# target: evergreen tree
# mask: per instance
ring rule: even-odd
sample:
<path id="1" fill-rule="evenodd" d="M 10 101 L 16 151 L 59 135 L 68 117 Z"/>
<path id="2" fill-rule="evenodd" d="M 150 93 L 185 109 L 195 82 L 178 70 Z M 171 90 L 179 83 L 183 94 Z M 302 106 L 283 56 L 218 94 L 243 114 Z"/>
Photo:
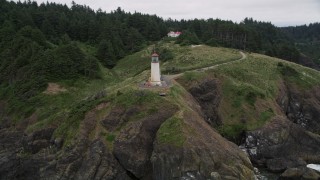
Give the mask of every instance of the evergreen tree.
<path id="1" fill-rule="evenodd" d="M 112 45 L 111 42 L 106 40 L 102 40 L 99 45 L 98 48 L 97 54 L 97 58 L 106 66 L 110 68 L 112 68 L 115 64 L 115 53 Z"/>
<path id="2" fill-rule="evenodd" d="M 187 30 L 185 31 L 183 31 L 181 35 L 178 38 L 176 42 L 182 45 L 190 45 L 192 44 L 196 45 L 200 43 L 200 41 L 196 34 L 191 32 Z"/>

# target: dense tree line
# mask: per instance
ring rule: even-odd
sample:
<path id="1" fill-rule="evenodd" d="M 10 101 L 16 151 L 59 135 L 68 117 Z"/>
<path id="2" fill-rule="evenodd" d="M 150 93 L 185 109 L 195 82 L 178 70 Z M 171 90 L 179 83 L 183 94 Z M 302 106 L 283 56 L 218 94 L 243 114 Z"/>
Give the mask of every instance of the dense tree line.
<path id="1" fill-rule="evenodd" d="M 282 31 L 287 34 L 290 38 L 294 39 L 296 43 L 295 44 L 298 49 L 304 54 L 308 56 L 310 58 L 315 62 L 319 64 L 320 64 L 320 50 L 319 52 L 320 46 L 320 23 L 312 23 L 308 25 L 297 26 L 293 27 L 294 26 L 281 28 Z"/>
<path id="2" fill-rule="evenodd" d="M 104 50 L 107 51 L 108 57 L 104 57 L 104 54 L 100 52 L 97 56 L 105 65 L 114 64 L 117 59 L 121 58 L 130 53 L 140 50 L 143 45 L 148 41 L 154 41 L 158 40 L 165 35 L 167 30 L 162 19 L 156 16 L 144 15 L 140 13 L 129 14 L 119 8 L 111 13 L 106 13 L 101 10 L 95 11 L 86 6 L 75 4 L 73 1 L 71 8 L 64 5 L 53 3 L 43 3 L 39 5 L 35 2 L 28 1 L 26 2 L 9 2 L 1 0 L 1 7 L 0 24 L 3 28 L 8 24 L 12 24 L 13 30 L 17 31 L 25 26 L 29 26 L 40 30 L 44 35 L 47 40 L 54 44 L 60 44 L 67 39 L 75 41 L 85 42 Z M 112 47 L 107 45 L 112 43 Z"/>
<path id="3" fill-rule="evenodd" d="M 119 8 L 109 13 L 104 12 L 100 9 L 96 11 L 85 5 L 80 5 L 73 2 L 70 7 L 65 5 L 47 2 L 40 4 L 31 1 L 17 2 L 11 2 L 4 0 L 0 0 L 0 81 L 1 87 L 10 87 L 15 97 L 26 99 L 33 96 L 43 90 L 48 82 L 82 77 L 89 78 L 99 78 L 99 63 L 109 68 L 115 66 L 118 60 L 127 55 L 140 50 L 147 45 L 166 36 L 167 32 L 171 30 L 184 32 L 175 42 L 184 45 L 204 43 L 211 46 L 223 46 L 261 53 L 293 61 L 299 57 L 299 53 L 294 45 L 292 36 L 296 37 L 304 31 L 303 27 L 293 31 L 302 32 L 289 35 L 270 23 L 256 21 L 247 18 L 241 23 L 216 19 L 171 20 L 164 20 L 157 16 L 138 13 L 128 13 Z M 81 43 L 94 47 L 95 51 L 87 54 L 78 44 Z M 171 58 L 171 54 L 165 53 L 167 59 Z M 319 32 L 315 27 L 313 31 Z M 319 23 L 314 25 L 318 27 Z"/>
<path id="4" fill-rule="evenodd" d="M 266 22 L 261 22 L 255 21 L 251 18 L 247 18 L 238 24 L 231 21 L 225 21 L 218 19 L 201 20 L 197 19 L 185 21 L 185 20 L 178 21 L 170 20 L 166 21 L 167 25 L 173 29 L 178 29 L 183 31 L 183 35 L 179 37 L 177 42 L 183 45 L 202 43 L 213 46 L 221 46 L 235 48 L 265 54 L 272 56 L 277 57 L 291 61 L 296 61 L 299 57 L 299 51 L 295 48 L 293 39 L 288 36 L 279 29 L 270 23 Z"/>
<path id="5" fill-rule="evenodd" d="M 99 78 L 99 62 L 105 66 L 111 68 L 116 64 L 117 60 L 144 47 L 149 41 L 157 41 L 166 34 L 167 30 L 164 21 L 160 18 L 156 16 L 144 15 L 140 13 L 126 13 L 119 8 L 111 13 L 106 13 L 101 10 L 95 11 L 91 9 L 87 6 L 79 5 L 73 2 L 70 8 L 68 6 L 54 3 L 46 3 L 38 4 L 32 1 L 18 2 L 9 2 L 5 0 L 0 0 L 0 84 L 4 91 L 2 96 L 17 98 L 18 100 L 25 101 L 44 90 L 48 82 L 69 79 L 75 79 L 80 77 L 91 78 Z M 89 54 L 85 52 L 79 47 L 78 42 L 89 45 L 96 48 L 97 52 Z"/>
<path id="6" fill-rule="evenodd" d="M 312 23 L 308 25 L 297 26 L 293 26 L 281 28 L 281 30 L 287 34 L 297 42 L 303 43 L 304 41 L 305 43 L 312 42 L 319 42 L 320 40 L 320 23 Z"/>

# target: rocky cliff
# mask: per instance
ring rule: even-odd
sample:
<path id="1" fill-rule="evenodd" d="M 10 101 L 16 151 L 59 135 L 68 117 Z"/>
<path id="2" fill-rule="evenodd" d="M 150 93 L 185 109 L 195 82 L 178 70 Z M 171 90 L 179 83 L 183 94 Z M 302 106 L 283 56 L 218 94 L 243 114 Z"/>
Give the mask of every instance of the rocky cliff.
<path id="1" fill-rule="evenodd" d="M 266 168 L 271 172 L 278 173 L 285 173 L 281 177 L 285 179 L 296 178 L 309 177 L 309 179 L 318 179 L 320 176 L 319 172 L 306 168 L 306 164 L 320 164 L 320 137 L 319 132 L 320 118 L 320 87 L 316 85 L 302 85 L 287 77 L 292 78 L 292 74 L 284 74 L 279 78 L 275 96 L 268 98 L 262 96 L 256 99 L 252 104 L 244 99 L 239 106 L 245 113 L 238 122 L 234 122 L 230 117 L 234 104 L 229 105 L 229 112 L 226 113 L 220 109 L 230 102 L 234 103 L 235 96 L 231 100 L 224 97 L 227 92 L 222 92 L 225 87 L 225 77 L 218 79 L 210 73 L 199 78 L 195 82 L 186 81 L 182 78 L 180 81 L 193 96 L 200 105 L 203 116 L 210 125 L 220 131 L 230 123 L 234 127 L 242 128 L 236 137 L 229 139 L 236 143 L 243 144 L 239 147 L 244 149 L 249 156 L 252 163 L 256 166 Z M 266 112 L 271 112 L 270 120 L 264 118 L 264 112 L 258 113 L 266 105 L 271 109 Z M 253 128 L 246 123 L 253 121 L 248 118 L 252 118 L 256 123 L 260 125 Z M 237 132 L 238 128 L 234 128 L 227 132 L 231 134 Z M 237 96 L 241 96 L 238 90 L 233 90 Z"/>
<path id="2" fill-rule="evenodd" d="M 305 166 L 312 163 L 316 164 L 320 164 L 320 137 L 319 132 L 320 118 L 320 95 L 319 97 L 320 87 L 314 87 L 309 90 L 302 90 L 291 84 L 282 83 L 279 89 L 279 93 L 277 101 L 283 114 L 275 117 L 268 123 L 261 128 L 256 130 L 247 132 L 246 137 L 245 146 L 249 155 L 254 163 L 260 166 L 266 166 L 271 172 L 283 172 L 287 170 L 284 174 L 285 177 L 294 168 L 300 168 L 299 173 L 294 173 L 291 178 L 300 178 L 307 172 Z M 318 179 L 320 176 L 316 171 L 313 171 L 314 175 L 309 179 Z"/>
<path id="3" fill-rule="evenodd" d="M 218 134 L 203 118 L 196 102 L 190 94 L 186 93 L 181 96 L 183 101 L 189 104 L 182 108 L 177 101 L 178 106 L 165 100 L 157 108 L 151 108 L 147 105 L 139 103 L 128 106 L 105 102 L 86 113 L 84 118 L 81 122 L 78 132 L 71 143 L 66 143 L 63 138 L 55 136 L 56 127 L 45 128 L 28 134 L 23 128 L 19 129 L 9 126 L 0 130 L 0 179 L 156 179 L 160 180 L 179 179 L 254 179 L 253 168 L 248 157 L 234 144 L 228 141 Z M 137 96 L 145 96 L 140 91 Z"/>

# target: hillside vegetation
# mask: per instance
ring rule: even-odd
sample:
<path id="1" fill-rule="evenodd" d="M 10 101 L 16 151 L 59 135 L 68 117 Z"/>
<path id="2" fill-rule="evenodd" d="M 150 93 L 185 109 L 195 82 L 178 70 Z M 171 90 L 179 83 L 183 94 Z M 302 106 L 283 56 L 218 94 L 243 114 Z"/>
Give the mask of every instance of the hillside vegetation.
<path id="1" fill-rule="evenodd" d="M 101 10 L 95 11 L 86 6 L 73 3 L 70 8 L 65 5 L 53 3 L 45 3 L 39 4 L 30 1 L 18 2 L 0 0 L 1 13 L 0 20 L 0 97 L 8 103 L 10 114 L 22 114 L 27 117 L 32 114 L 39 99 L 35 97 L 45 90 L 49 82 L 72 81 L 86 81 L 103 79 L 112 82 L 139 74 L 148 68 L 149 61 L 148 57 L 153 48 L 150 44 L 163 38 L 169 30 L 177 30 L 184 31 L 181 37 L 177 39 L 175 43 L 186 45 L 202 43 L 212 46 L 230 47 L 268 54 L 294 61 L 297 54 L 291 39 L 270 23 L 258 22 L 247 18 L 239 24 L 228 21 L 223 21 L 218 19 L 178 21 L 164 20 L 159 17 L 138 13 L 130 14 L 119 8 L 107 14 Z M 162 67 L 163 73 L 175 73 L 221 63 L 232 59 L 236 59 L 240 56 L 233 50 L 218 48 L 214 49 L 214 55 L 210 54 L 211 49 L 207 46 L 201 48 L 195 47 L 191 52 L 188 46 L 177 48 L 171 45 L 167 49 L 168 43 L 161 43 L 156 48 L 161 55 L 162 62 L 172 59 L 171 63 L 164 63 Z M 137 59 L 136 63 L 127 63 L 131 59 Z M 142 52 L 138 52 L 145 47 L 149 47 Z"/>
<path id="2" fill-rule="evenodd" d="M 219 79 L 221 84 L 222 99 L 218 111 L 224 121 L 217 128 L 221 134 L 230 139 L 236 141 L 240 134 L 246 130 L 253 130 L 259 128 L 278 113 L 275 100 L 278 93 L 279 85 L 282 81 L 294 84 L 302 90 L 310 88 L 320 83 L 320 76 L 318 72 L 298 65 L 281 60 L 257 54 L 247 54 L 247 59 L 240 61 L 233 61 L 242 57 L 238 51 L 230 49 L 210 47 L 204 45 L 195 47 L 187 46 L 180 46 L 173 43 L 162 42 L 157 46 L 160 50 L 172 53 L 171 58 L 161 63 L 162 71 L 170 74 L 218 64 L 225 62 L 232 62 L 230 63 L 221 65 L 211 70 L 204 72 L 196 72 L 198 71 L 187 72 L 178 80 L 187 89 L 200 83 L 206 79 Z M 56 95 L 45 94 L 41 93 L 33 98 L 36 102 L 31 106 L 32 110 L 27 114 L 15 113 L 17 125 L 19 123 L 20 115 L 27 117 L 31 115 L 36 118 L 36 122 L 28 127 L 29 132 L 49 126 L 55 126 L 59 127 L 56 132 L 56 136 L 67 136 L 70 138 L 75 135 L 86 112 L 103 102 L 107 102 L 116 103 L 122 99 L 129 105 L 136 101 L 132 98 L 140 94 L 138 84 L 145 81 L 149 78 L 150 54 L 153 47 L 151 46 L 143 50 L 121 59 L 115 68 L 111 70 L 100 67 L 101 75 L 101 79 L 91 80 L 84 78 L 74 81 L 65 80 L 57 82 L 67 90 Z M 184 101 L 180 94 L 184 92 L 175 86 L 168 91 L 173 94 L 168 99 L 168 101 L 179 106 L 185 111 L 182 105 Z M 182 117 L 178 117 L 171 120 L 181 127 L 178 123 Z M 187 59 L 192 59 L 193 66 L 189 66 L 190 63 L 186 63 Z M 178 67 L 173 71 L 168 71 L 168 67 Z M 165 135 L 161 135 L 163 138 L 162 143 L 166 140 Z M 162 98 L 154 94 L 154 99 Z M 141 97 L 144 98 L 145 94 L 141 92 Z M 10 105 L 7 110 L 10 114 Z M 105 113 L 110 112 L 106 108 Z M 27 107 L 21 106 L 22 110 Z M 176 137 L 182 138 L 180 134 Z M 176 133 L 180 130 L 174 130 Z"/>
<path id="3" fill-rule="evenodd" d="M 204 81 L 211 79 L 219 79 L 221 86 L 221 101 L 218 110 L 219 115 L 222 122 L 216 127 L 222 135 L 236 142 L 240 142 L 242 140 L 237 138 L 245 131 L 253 130 L 261 127 L 273 117 L 281 114 L 276 101 L 282 81 L 298 88 L 301 92 L 309 90 L 313 87 L 320 85 L 320 75 L 318 71 L 285 61 L 258 54 L 248 54 L 247 60 L 239 61 L 219 66 L 205 73 L 194 72 L 186 73 L 178 80 L 188 89 L 199 85 Z"/>
<path id="4" fill-rule="evenodd" d="M 244 134 L 264 127 L 275 118 L 282 117 L 282 123 L 302 123 L 306 129 L 299 132 L 317 142 L 320 127 L 316 122 L 320 110 L 319 101 L 320 72 L 288 61 L 266 56 L 262 53 L 296 62 L 299 54 L 291 38 L 270 23 L 258 22 L 247 18 L 241 23 L 210 19 L 206 20 L 200 19 L 175 21 L 163 19 L 154 15 L 147 15 L 139 13 L 129 13 L 119 8 L 109 13 L 73 3 L 70 8 L 64 5 L 49 2 L 40 4 L 31 1 L 19 2 L 0 0 L 0 165 L 0 179 L 22 179 L 26 177 L 33 179 L 107 179 L 149 179 L 154 176 L 164 179 L 180 178 L 185 179 L 191 178 L 204 179 L 215 178 L 254 179 L 253 167 L 247 155 L 235 145 L 243 142 Z M 142 86 L 150 77 L 150 63 L 153 50 L 160 55 L 161 73 L 169 86 L 149 88 Z M 307 160 L 318 163 L 318 145 L 312 141 L 308 141 L 314 148 L 302 155 Z M 182 31 L 180 38 L 164 38 L 169 30 Z M 295 96 L 308 108 L 296 110 Z M 284 103 L 277 102 L 279 95 L 283 95 Z M 302 115 L 308 122 L 299 122 Z M 298 150 L 291 147 L 293 155 Z"/>
<path id="5" fill-rule="evenodd" d="M 320 73 L 316 71 L 296 64 L 262 55 L 247 52 L 244 60 L 238 50 L 203 45 L 199 46 L 181 46 L 165 40 L 158 43 L 155 47 L 160 54 L 160 61 L 163 74 L 170 74 L 181 73 L 181 77 L 176 82 L 172 80 L 172 86 L 158 89 L 144 89 L 138 86 L 150 77 L 150 54 L 155 46 L 149 46 L 138 52 L 120 59 L 116 66 L 112 69 L 105 68 L 97 60 L 97 77 L 89 77 L 76 71 L 63 74 L 67 77 L 63 79 L 48 75 L 48 82 L 55 87 L 55 91 L 46 88 L 30 97 L 27 101 L 17 101 L 13 91 L 7 91 L 6 87 L 2 85 L 0 102 L 1 112 L 1 127 L 14 127 L 30 136 L 34 136 L 40 132 L 49 129 L 55 142 L 61 142 L 60 149 L 55 149 L 51 153 L 58 158 L 60 164 L 67 161 L 73 164 L 73 160 L 67 160 L 74 151 L 79 152 L 79 156 L 96 152 L 88 149 L 83 150 L 83 143 L 87 143 L 86 148 L 97 148 L 93 143 L 99 142 L 101 146 L 108 146 L 103 152 L 108 154 L 108 161 L 118 157 L 120 164 L 138 177 L 144 177 L 149 170 L 141 171 L 150 167 L 144 164 L 152 163 L 166 167 L 167 161 L 160 157 L 181 158 L 191 162 L 183 166 L 199 167 L 202 162 L 209 163 L 202 168 L 210 168 L 216 162 L 222 163 L 224 168 L 220 168 L 218 172 L 226 176 L 230 175 L 229 168 L 233 168 L 235 172 L 240 173 L 243 179 L 253 178 L 252 167 L 247 157 L 235 146 L 221 137 L 217 132 L 236 143 L 240 143 L 244 132 L 257 129 L 263 126 L 276 116 L 281 114 L 276 102 L 277 96 L 281 82 L 290 83 L 302 91 L 306 91 L 320 84 Z M 73 42 L 61 47 L 76 48 L 80 55 L 95 58 L 89 55 L 97 49 L 80 42 Z M 37 146 L 29 143 L 18 156 L 24 158 L 23 161 L 40 153 L 42 146 Z M 202 119 L 207 116 L 205 108 L 211 112 L 217 112 L 220 120 L 212 123 L 210 119 Z M 51 56 L 58 58 L 62 57 L 67 58 L 68 53 L 58 53 L 63 50 L 58 47 Z M 197 93 L 209 93 L 204 96 L 198 96 L 189 89 L 202 87 Z M 214 65 L 219 65 L 207 71 L 196 71 L 199 68 Z M 176 167 L 179 161 L 170 161 L 170 167 Z M 213 157 L 206 155 L 213 150 L 218 153 Z M 187 152 L 187 156 L 181 157 L 181 150 Z M 243 164 L 240 170 L 234 164 Z M 170 173 L 162 172 L 162 174 L 171 177 Z M 167 93 L 163 98 L 158 93 Z M 206 172 L 201 172 L 206 176 L 211 175 Z M 200 153 L 191 156 L 192 152 Z M 78 169 L 69 172 L 74 174 Z M 57 166 L 56 170 L 65 166 Z M 178 168 L 177 172 L 185 172 Z M 136 161 L 142 157 L 143 161 Z M 36 140 L 32 143 L 42 142 Z M 49 49 L 48 54 L 53 50 Z M 215 106 L 210 106 L 218 102 Z"/>
<path id="6" fill-rule="evenodd" d="M 297 26 L 293 27 L 285 27 L 280 29 L 287 34 L 290 38 L 294 39 L 296 48 L 302 53 L 313 60 L 313 62 L 319 65 L 320 63 L 320 53 L 318 50 L 320 47 L 320 38 L 319 34 L 320 30 L 320 23 L 312 23 L 308 25 Z"/>

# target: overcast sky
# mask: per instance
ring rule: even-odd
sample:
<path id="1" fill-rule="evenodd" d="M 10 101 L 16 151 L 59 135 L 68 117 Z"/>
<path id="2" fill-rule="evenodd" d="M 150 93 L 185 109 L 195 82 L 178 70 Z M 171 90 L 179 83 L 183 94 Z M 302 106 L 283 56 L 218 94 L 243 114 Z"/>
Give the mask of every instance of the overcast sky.
<path id="1" fill-rule="evenodd" d="M 277 26 L 284 26 L 308 24 L 314 22 L 320 22 L 320 0 L 152 0 L 77 0 L 73 0 L 78 4 L 87 5 L 96 10 L 100 8 L 104 11 L 109 12 L 116 9 L 118 7 L 120 7 L 126 11 L 134 12 L 135 11 L 150 14 L 155 14 L 166 19 L 170 17 L 173 19 L 215 18 L 219 18 L 225 20 L 230 20 L 238 22 L 242 21 L 246 17 L 252 17 L 253 19 L 271 22 Z M 57 2 L 70 6 L 72 0 L 48 0 L 50 2 Z M 46 2 L 47 0 L 35 0 L 38 2 Z"/>

